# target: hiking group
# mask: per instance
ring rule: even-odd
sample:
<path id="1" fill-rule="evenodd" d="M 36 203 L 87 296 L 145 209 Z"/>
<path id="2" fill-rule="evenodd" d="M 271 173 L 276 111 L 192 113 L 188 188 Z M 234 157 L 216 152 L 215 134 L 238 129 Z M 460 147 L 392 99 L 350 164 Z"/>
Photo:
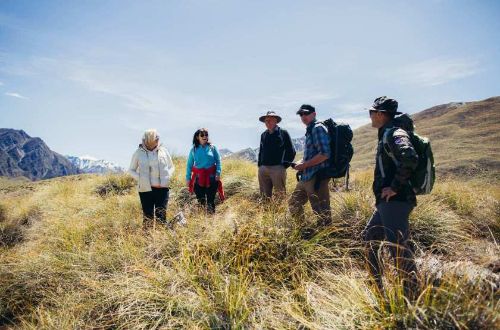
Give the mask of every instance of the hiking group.
<path id="1" fill-rule="evenodd" d="M 367 267 L 376 288 L 383 289 L 381 257 L 383 242 L 387 244 L 407 297 L 413 297 L 417 291 L 417 272 L 412 249 L 409 243 L 409 216 L 416 204 L 416 195 L 430 193 L 434 180 L 434 164 L 429 142 L 415 133 L 412 118 L 398 111 L 398 101 L 384 96 L 376 99 L 368 110 L 372 127 L 378 129 L 378 142 L 375 163 L 373 187 L 375 198 L 375 209 L 362 234 L 362 239 L 365 244 Z M 296 171 L 297 183 L 288 200 L 289 213 L 294 217 L 304 220 L 304 206 L 308 201 L 317 218 L 319 227 L 326 228 L 331 224 L 330 194 L 329 179 L 346 177 L 347 185 L 349 174 L 349 163 L 353 155 L 352 141 L 353 133 L 348 125 L 335 123 L 331 118 L 320 122 L 316 117 L 316 108 L 304 103 L 296 113 L 306 127 L 303 158 L 295 163 L 296 152 L 289 133 L 278 125 L 283 119 L 273 111 L 269 111 L 258 119 L 265 124 L 266 129 L 261 135 L 257 164 L 260 193 L 264 199 L 274 199 L 278 202 L 284 202 L 286 195 L 286 175 L 289 167 Z M 159 142 L 160 138 L 156 130 L 146 130 L 141 143 L 132 158 L 129 173 L 137 179 L 139 195 L 143 211 L 145 228 L 151 227 L 154 217 L 166 224 L 166 212 L 169 196 L 169 182 L 175 169 L 169 153 Z M 215 197 L 218 192 L 220 199 L 224 199 L 221 177 L 221 158 L 216 146 L 210 143 L 208 129 L 202 128 L 194 133 L 186 167 L 186 183 L 190 192 L 194 192 L 199 203 L 210 215 L 215 213 Z M 305 233 L 304 238 L 308 239 L 314 235 L 314 231 Z"/>

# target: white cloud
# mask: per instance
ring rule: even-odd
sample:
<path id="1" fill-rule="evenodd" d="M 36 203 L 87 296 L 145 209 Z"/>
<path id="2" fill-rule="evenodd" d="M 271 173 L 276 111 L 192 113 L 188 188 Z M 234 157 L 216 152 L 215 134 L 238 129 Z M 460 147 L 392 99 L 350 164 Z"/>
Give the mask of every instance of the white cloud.
<path id="1" fill-rule="evenodd" d="M 435 86 L 444 84 L 454 80 L 460 79 L 474 75 L 480 71 L 479 62 L 475 60 L 456 58 L 436 58 L 409 65 L 396 71 L 396 75 L 402 83 L 409 84 L 414 84 L 424 86 Z"/>
<path id="2" fill-rule="evenodd" d="M 23 99 L 28 99 L 28 97 L 26 97 L 18 93 L 12 92 L 5 92 L 4 95 L 16 98 Z"/>

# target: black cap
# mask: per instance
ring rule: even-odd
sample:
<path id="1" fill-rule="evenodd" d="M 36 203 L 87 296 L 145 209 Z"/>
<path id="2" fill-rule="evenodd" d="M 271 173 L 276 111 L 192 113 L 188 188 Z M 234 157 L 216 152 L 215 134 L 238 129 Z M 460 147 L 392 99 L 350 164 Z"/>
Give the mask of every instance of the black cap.
<path id="1" fill-rule="evenodd" d="M 306 114 L 310 114 L 314 112 L 315 112 L 315 107 L 312 106 L 308 104 L 303 104 L 296 113 L 297 114 L 305 113 Z"/>
<path id="2" fill-rule="evenodd" d="M 398 102 L 394 99 L 389 98 L 386 96 L 382 96 L 375 99 L 370 109 L 368 110 L 374 110 L 382 112 L 386 112 L 392 114 L 400 114 L 402 113 L 397 111 L 398 107 Z"/>

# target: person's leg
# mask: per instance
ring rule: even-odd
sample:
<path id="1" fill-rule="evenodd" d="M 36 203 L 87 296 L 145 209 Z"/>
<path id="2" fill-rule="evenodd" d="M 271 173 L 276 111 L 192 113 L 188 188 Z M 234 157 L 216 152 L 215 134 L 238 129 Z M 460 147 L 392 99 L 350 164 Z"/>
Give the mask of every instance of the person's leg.
<path id="1" fill-rule="evenodd" d="M 210 188 L 209 186 L 206 190 L 207 205 L 207 209 L 208 213 L 212 214 L 215 213 L 215 197 L 217 192 L 218 186 L 218 182 L 213 178 L 210 183 Z"/>
<path id="2" fill-rule="evenodd" d="M 299 181 L 296 186 L 295 190 L 292 193 L 288 202 L 289 206 L 289 210 L 292 216 L 298 218 L 303 221 L 304 219 L 304 204 L 308 201 L 307 193 L 304 186 L 304 182 Z"/>
<path id="3" fill-rule="evenodd" d="M 151 226 L 153 221 L 154 215 L 154 202 L 153 193 L 154 192 L 151 191 L 147 192 L 139 192 L 139 195 L 143 212 L 143 226 L 145 229 Z"/>
<path id="4" fill-rule="evenodd" d="M 258 168 L 258 178 L 260 191 L 261 195 L 266 197 L 271 199 L 273 186 L 272 181 L 269 174 L 269 170 L 268 166 L 262 165 Z"/>
<path id="5" fill-rule="evenodd" d="M 270 173 L 270 177 L 274 191 L 275 197 L 279 198 L 283 198 L 286 194 L 286 170 L 283 166 L 279 165 L 272 167 Z"/>
<path id="6" fill-rule="evenodd" d="M 325 226 L 331 224 L 331 213 L 330 204 L 329 187 L 329 183 L 330 179 L 323 179 L 320 183 L 319 189 L 315 191 L 314 186 L 315 180 L 314 178 L 307 181 L 306 184 L 308 196 L 312 208 L 315 213 L 318 216 L 320 225 Z"/>
<path id="7" fill-rule="evenodd" d="M 157 220 L 163 223 L 166 223 L 166 212 L 168 203 L 169 193 L 169 189 L 167 188 L 152 188 L 154 193 L 155 213 Z"/>
<path id="8" fill-rule="evenodd" d="M 385 232 L 386 239 L 391 243 L 390 251 L 402 280 L 406 296 L 411 299 L 417 291 L 418 287 L 417 270 L 412 249 L 408 244 L 409 234 L 409 216 L 413 208 L 410 203 L 394 201 L 392 202 L 380 203 L 378 206 Z"/>
<path id="9" fill-rule="evenodd" d="M 375 210 L 362 233 L 362 239 L 365 244 L 365 248 L 367 267 L 372 279 L 373 279 L 379 290 L 383 289 L 382 279 L 383 271 L 380 256 L 381 241 L 384 240 L 385 235 L 384 230 L 379 212 Z"/>
<path id="10" fill-rule="evenodd" d="M 206 205 L 206 188 L 204 187 L 199 186 L 198 183 L 195 182 L 194 187 L 194 191 L 197 199 L 201 207 L 205 207 Z"/>

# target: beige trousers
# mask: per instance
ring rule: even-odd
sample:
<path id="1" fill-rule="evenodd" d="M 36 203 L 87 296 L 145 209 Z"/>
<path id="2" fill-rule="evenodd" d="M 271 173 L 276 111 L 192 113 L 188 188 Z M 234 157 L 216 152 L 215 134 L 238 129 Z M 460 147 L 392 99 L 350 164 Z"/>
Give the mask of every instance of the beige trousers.
<path id="1" fill-rule="evenodd" d="M 289 209 L 292 216 L 304 219 L 304 205 L 309 201 L 314 212 L 319 218 L 321 225 L 327 225 L 331 223 L 331 213 L 329 191 L 329 183 L 330 179 L 325 179 L 321 181 L 319 189 L 315 192 L 314 186 L 315 178 L 307 181 L 299 181 L 296 186 L 295 190 L 293 191 L 289 200 Z"/>
<path id="2" fill-rule="evenodd" d="M 273 188 L 276 193 L 286 194 L 286 169 L 281 165 L 277 165 L 271 166 L 261 165 L 258 169 L 258 178 L 260 190 L 261 194 L 269 198 L 272 198 Z"/>

